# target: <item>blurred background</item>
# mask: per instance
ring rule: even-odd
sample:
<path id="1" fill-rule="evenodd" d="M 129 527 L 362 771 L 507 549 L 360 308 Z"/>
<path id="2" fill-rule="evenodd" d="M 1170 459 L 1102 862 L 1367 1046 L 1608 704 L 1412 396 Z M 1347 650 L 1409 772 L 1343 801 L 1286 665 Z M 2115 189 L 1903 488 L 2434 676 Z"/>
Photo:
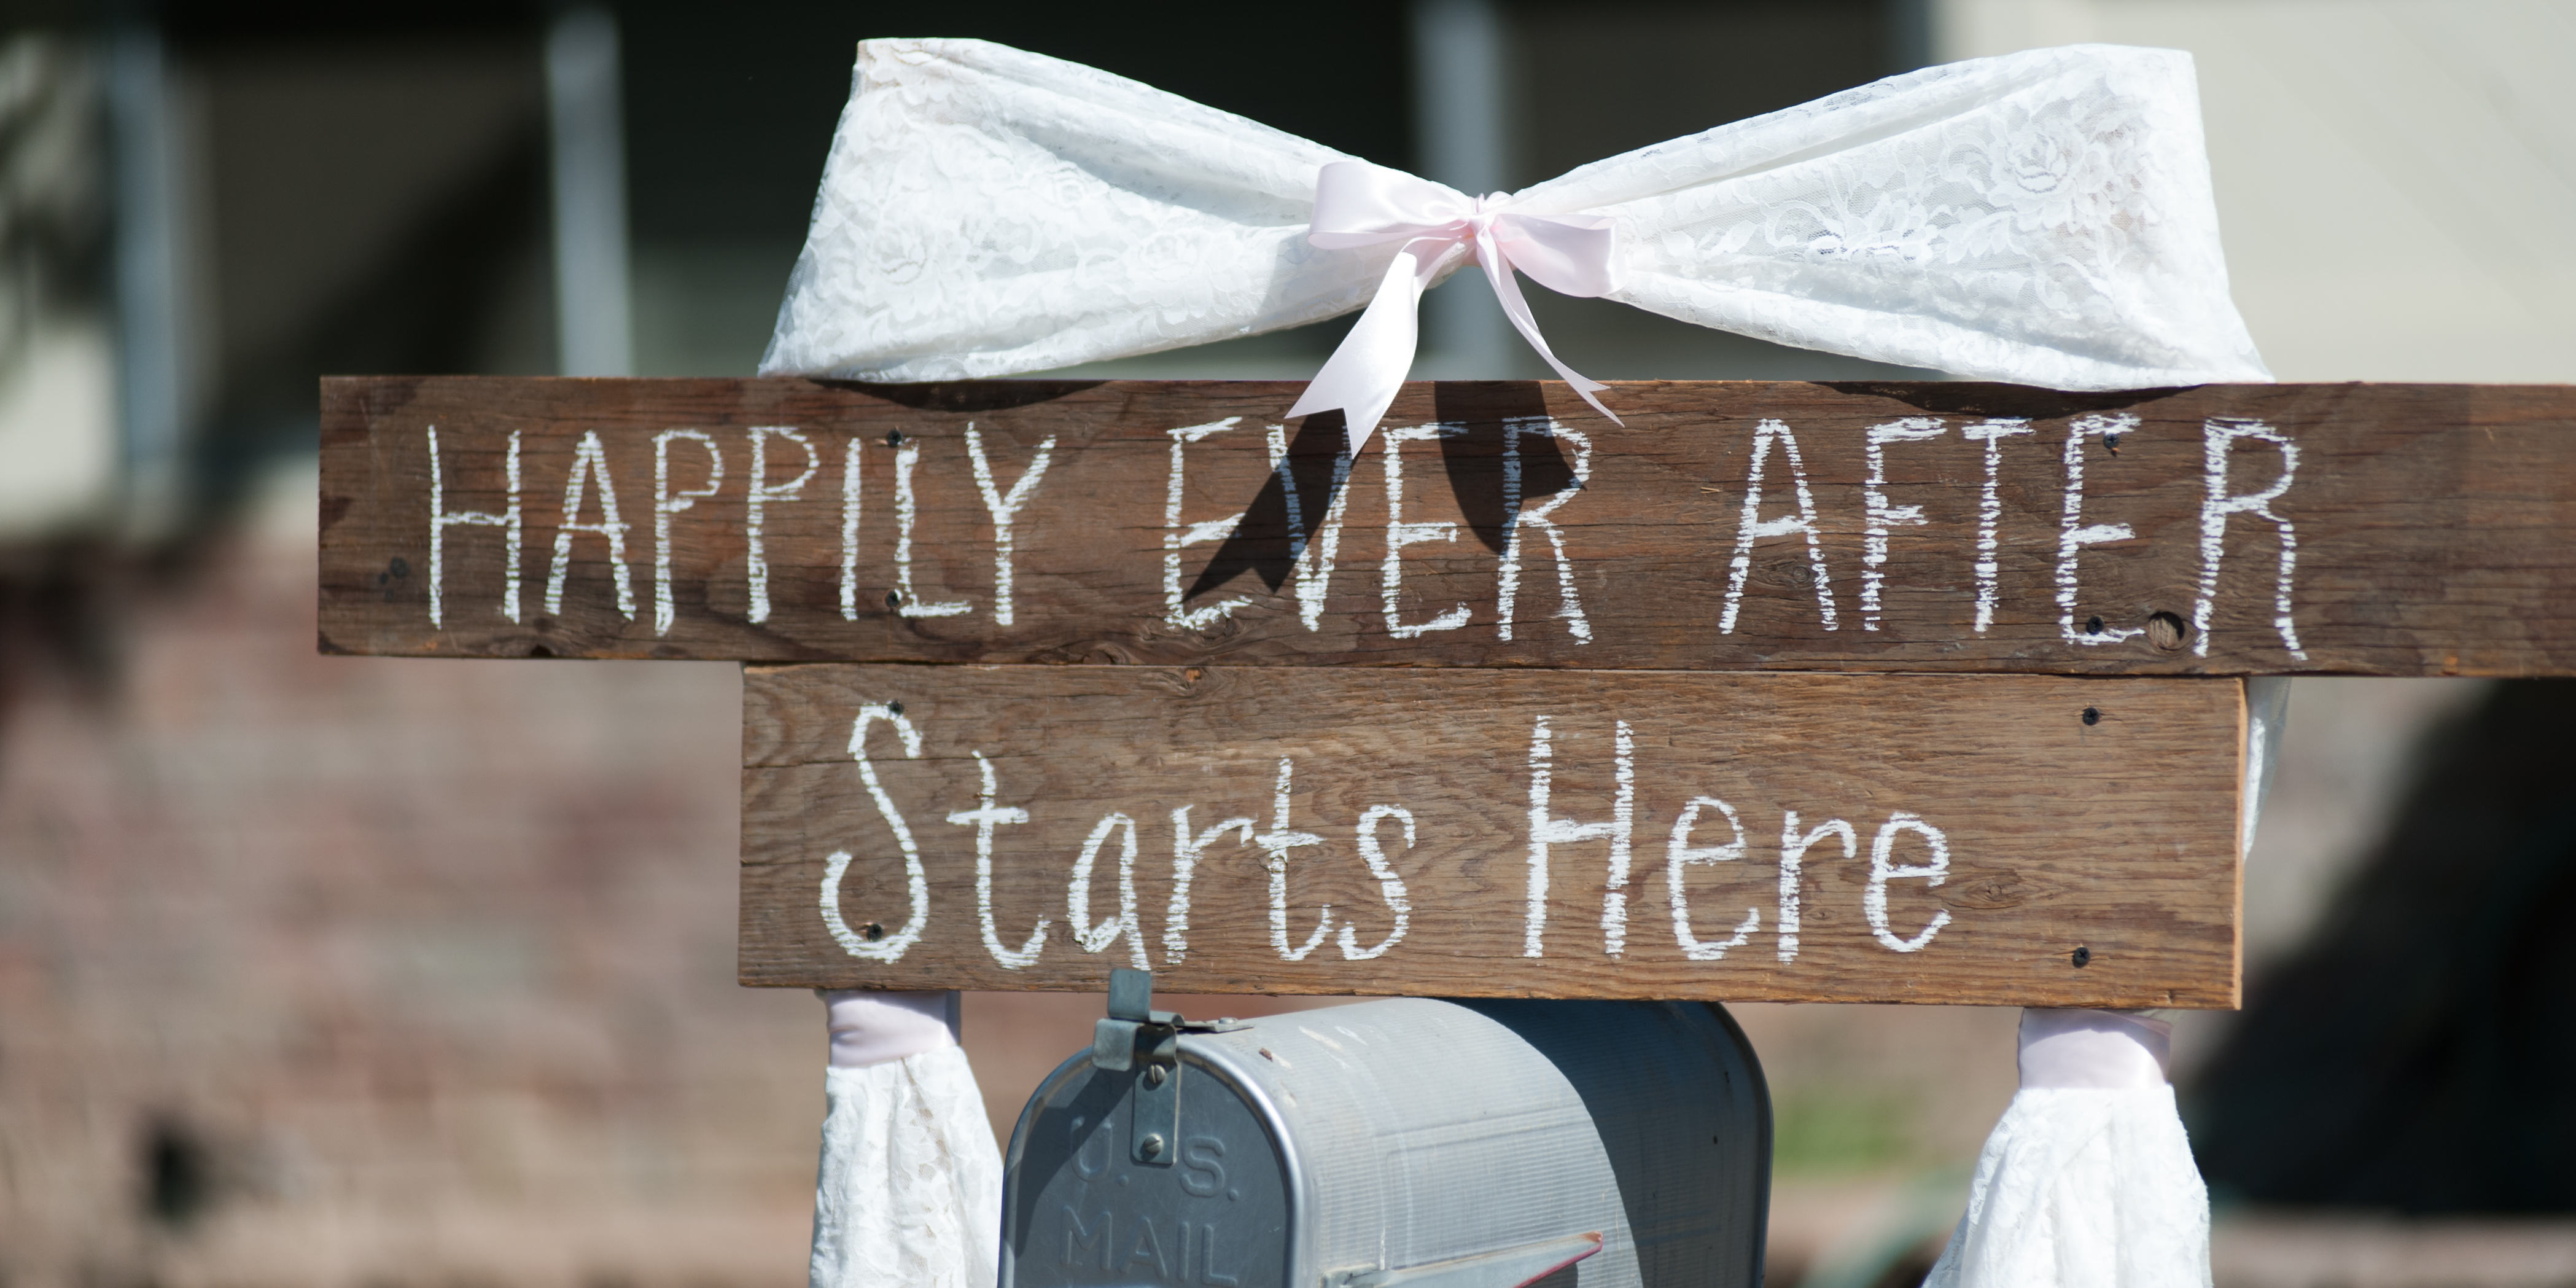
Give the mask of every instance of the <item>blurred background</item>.
<path id="1" fill-rule="evenodd" d="M 737 671 L 729 665 L 325 659 L 313 651 L 315 377 L 325 373 L 749 374 L 765 342 L 861 36 L 971 34 L 1101 66 L 1386 163 L 1483 191 L 1933 62 L 2087 39 L 2181 47 L 2196 54 L 2236 298 L 2283 380 L 2576 380 L 2576 5 L 2546 0 L 1444 0 L 1253 7 L 840 3 L 63 4 L 0 2 L 0 1288 L 787 1288 L 802 1281 L 824 1048 L 817 1002 L 733 985 Z M 2576 691 L 2557 683 L 2304 679 L 2246 880 L 2247 1011 L 2183 1017 L 2177 1075 L 2217 1207 L 2220 1288 L 2576 1285 L 2576 942 L 2560 923 L 2576 892 Z M 1777 1288 L 1895 1288 L 1913 1281 L 1959 1210 L 1968 1162 L 2014 1086 L 2009 1009 L 1741 1006 L 1776 1095 L 1779 1149 L 1770 1277 Z M 1533 292 L 1546 334 L 1592 376 L 1846 378 L 1890 371 Z M 1044 1070 L 1086 1041 L 1097 998 L 974 996 L 966 1029 L 1000 1131 Z M 1430 297 L 1422 375 L 1543 375 L 1468 276 Z M 1305 376 L 1339 336 L 1334 325 L 1094 368 L 1115 374 Z"/>

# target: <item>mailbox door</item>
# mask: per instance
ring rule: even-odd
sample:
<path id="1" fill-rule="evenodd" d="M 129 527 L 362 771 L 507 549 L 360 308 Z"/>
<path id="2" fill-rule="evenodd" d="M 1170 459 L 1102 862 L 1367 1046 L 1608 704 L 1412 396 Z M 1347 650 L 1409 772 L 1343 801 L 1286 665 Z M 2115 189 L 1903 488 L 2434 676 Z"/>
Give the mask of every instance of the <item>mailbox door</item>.
<path id="1" fill-rule="evenodd" d="M 1170 1284 L 1222 1288 L 1284 1288 L 1287 1278 L 1291 1190 L 1280 1151 L 1259 1113 L 1221 1076 L 1184 1055 L 1179 1078 L 1177 1146 L 1163 1163 L 1137 1161 L 1132 1145 L 1139 1071 L 1103 1071 L 1079 1055 L 1056 1070 L 1023 1112 L 1006 1159 L 1001 1288 Z"/>

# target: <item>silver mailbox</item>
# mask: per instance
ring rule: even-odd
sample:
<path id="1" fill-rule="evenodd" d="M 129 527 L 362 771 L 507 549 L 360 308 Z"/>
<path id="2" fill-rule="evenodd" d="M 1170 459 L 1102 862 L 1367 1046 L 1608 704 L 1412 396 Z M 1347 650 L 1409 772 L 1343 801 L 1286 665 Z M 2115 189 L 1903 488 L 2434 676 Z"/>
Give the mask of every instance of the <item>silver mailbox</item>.
<path id="1" fill-rule="evenodd" d="M 1240 1022 L 1195 1023 L 1148 1009 L 1146 975 L 1120 971 L 1095 1047 L 1063 1063 L 1024 1107 L 1007 1154 L 1000 1283 L 1006 1288 L 1162 1284 L 1233 1288 L 1508 1288 L 1547 1276 L 1549 1285 L 1759 1288 L 1771 1147 L 1768 1096 L 1750 1045 L 1722 1008 L 1704 1003 L 1387 999 Z"/>

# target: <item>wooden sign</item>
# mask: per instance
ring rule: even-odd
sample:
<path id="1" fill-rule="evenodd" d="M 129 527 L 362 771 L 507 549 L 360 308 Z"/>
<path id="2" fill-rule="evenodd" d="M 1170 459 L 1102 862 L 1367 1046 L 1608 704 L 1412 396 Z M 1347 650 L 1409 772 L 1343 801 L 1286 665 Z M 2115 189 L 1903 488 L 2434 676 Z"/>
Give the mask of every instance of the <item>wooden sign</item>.
<path id="1" fill-rule="evenodd" d="M 808 665 L 749 669 L 745 689 L 741 974 L 749 985 L 1097 990 L 1114 966 L 1148 967 L 1172 990 L 2205 1007 L 2237 1005 L 2242 684 L 2202 680 L 1357 668 Z"/>
<path id="2" fill-rule="evenodd" d="M 1624 428 L 1593 414 L 1554 383 L 1410 384 L 1354 467 L 1339 466 L 1337 420 L 1281 421 L 1297 385 L 1223 382 L 869 386 L 798 380 L 362 379 L 324 382 L 321 646 L 346 653 L 894 661 L 1342 664 L 2099 673 L 2576 675 L 2576 394 L 2565 387 L 2231 385 L 2088 396 L 1975 384 L 1627 383 L 1608 392 Z"/>

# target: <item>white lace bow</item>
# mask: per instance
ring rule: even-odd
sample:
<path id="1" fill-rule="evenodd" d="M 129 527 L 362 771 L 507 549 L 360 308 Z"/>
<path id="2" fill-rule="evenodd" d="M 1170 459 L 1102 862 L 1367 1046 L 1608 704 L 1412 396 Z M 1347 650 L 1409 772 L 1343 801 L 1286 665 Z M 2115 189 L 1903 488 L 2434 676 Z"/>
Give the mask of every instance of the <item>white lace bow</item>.
<path id="1" fill-rule="evenodd" d="M 1929 68 L 1595 163 L 1514 194 L 1472 198 L 1096 69 L 975 40 L 866 41 L 762 372 L 906 382 L 1003 376 L 1141 354 L 1320 321 L 1377 302 L 1401 320 L 1359 327 L 1332 361 L 1359 374 L 1309 392 L 1299 411 L 1345 409 L 1354 450 L 1383 411 L 1413 358 L 1412 309 L 1422 289 L 1470 259 L 1481 262 L 1510 307 L 1519 292 L 1501 258 L 1554 285 L 1527 253 L 1535 241 L 1558 276 L 1647 311 L 1777 342 L 1984 379 L 2087 390 L 2269 379 L 2227 289 L 2189 54 L 2100 44 L 2047 49 Z M 1335 163 L 1354 163 L 1418 207 L 1457 213 L 1436 228 L 1400 212 L 1375 225 L 1318 220 L 1318 184 Z"/>

